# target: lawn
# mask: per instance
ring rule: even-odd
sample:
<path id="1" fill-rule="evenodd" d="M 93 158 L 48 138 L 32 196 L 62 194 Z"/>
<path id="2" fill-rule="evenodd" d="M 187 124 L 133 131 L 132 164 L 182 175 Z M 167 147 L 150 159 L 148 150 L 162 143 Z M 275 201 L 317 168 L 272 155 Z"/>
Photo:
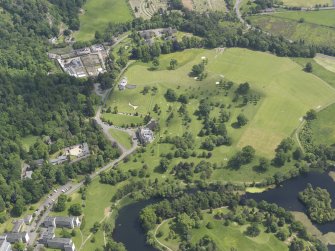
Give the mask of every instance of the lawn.
<path id="1" fill-rule="evenodd" d="M 305 23 L 309 23 L 314 24 L 331 27 L 335 28 L 335 17 L 334 19 L 335 14 L 335 10 L 321 10 L 317 11 L 291 11 L 276 13 L 270 14 L 277 17 L 279 17 L 284 18 L 296 21 L 298 21 L 302 18 L 303 18 Z"/>
<path id="2" fill-rule="evenodd" d="M 300 7 L 314 7 L 321 4 L 322 5 L 332 6 L 333 4 L 332 0 L 283 0 L 283 4 L 287 6 Z"/>
<path id="3" fill-rule="evenodd" d="M 317 145 L 322 144 L 331 145 L 335 144 L 335 105 L 331 105 L 320 112 L 318 113 L 317 118 L 317 119 L 311 122 L 311 128 L 312 130 L 314 143 Z"/>
<path id="4" fill-rule="evenodd" d="M 191 93 L 206 97 L 210 96 L 212 102 L 223 101 L 228 101 L 226 97 L 217 91 L 215 83 L 223 77 L 238 83 L 248 81 L 253 89 L 265 97 L 255 106 L 251 105 L 241 108 L 231 109 L 232 117 L 243 111 L 250 121 L 246 127 L 239 130 L 228 128 L 229 134 L 233 136 L 234 147 L 241 148 L 246 145 L 252 145 L 260 155 L 269 157 L 273 155 L 273 151 L 282 139 L 292 134 L 299 124 L 301 119 L 307 110 L 325 105 L 335 100 L 335 91 L 323 81 L 311 74 L 305 73 L 300 66 L 289 59 L 276 57 L 270 54 L 242 49 L 228 49 L 223 53 L 219 53 L 215 50 L 198 50 L 194 49 L 181 52 L 192 55 L 193 60 L 188 59 L 177 69 L 173 71 L 167 70 L 149 71 L 148 66 L 137 64 L 131 66 L 125 74 L 130 84 L 137 84 L 137 89 L 121 91 L 115 90 L 109 101 L 112 107 L 114 103 L 118 105 L 119 112 L 133 112 L 133 108 L 128 105 L 130 101 L 139 107 L 135 110 L 141 114 L 150 113 L 156 103 L 161 107 L 162 112 L 159 116 L 161 123 L 167 116 L 167 110 L 169 106 L 177 110 L 179 105 L 167 103 L 163 95 L 167 88 L 173 88 L 178 93 Z M 187 76 L 192 66 L 200 61 L 203 56 L 210 60 L 207 66 L 208 76 L 205 81 L 197 81 Z M 179 118 L 174 118 L 168 128 L 168 134 L 181 134 L 189 129 L 183 127 Z M 213 157 L 228 155 L 230 150 L 227 146 L 214 150 Z M 189 114 L 193 114 L 197 110 L 199 98 L 190 100 L 189 109 Z M 191 127 L 193 132 L 197 133 L 202 124 L 193 118 Z M 156 87 L 157 91 L 150 91 L 145 96 L 141 92 L 145 86 Z M 175 57 L 174 53 L 163 57 L 163 62 Z M 183 54 L 183 58 L 191 57 Z M 163 122 L 160 127 L 166 127 Z"/>
<path id="5" fill-rule="evenodd" d="M 313 70 L 313 74 L 320 78 L 335 88 L 335 73 L 328 70 L 315 61 L 315 57 L 314 60 L 313 60 L 309 58 L 294 58 L 292 59 L 303 67 L 305 67 L 306 64 L 310 62 L 312 64 Z"/>
<path id="6" fill-rule="evenodd" d="M 110 132 L 111 136 L 119 143 L 123 146 L 128 149 L 130 149 L 132 145 L 132 141 L 130 135 L 127 133 L 126 132 L 111 128 L 109 132 Z"/>
<path id="7" fill-rule="evenodd" d="M 103 32 L 109 23 L 124 23 L 132 20 L 133 18 L 132 13 L 126 1 L 127 0 L 88 0 L 83 7 L 84 13 L 80 15 L 80 30 L 74 34 L 75 39 L 82 41 L 90 40 L 94 38 L 95 31 Z"/>
<path id="8" fill-rule="evenodd" d="M 328 46 L 335 43 L 335 32 L 334 28 L 314 23 L 311 22 L 319 17 L 310 18 L 311 23 L 307 22 L 300 23 L 292 19 L 284 18 L 279 15 L 286 15 L 286 13 L 281 14 L 277 14 L 277 16 L 272 15 L 257 15 L 249 17 L 249 19 L 253 26 L 259 27 L 265 31 L 269 32 L 275 35 L 280 35 L 288 39 L 295 41 L 304 40 L 308 44 L 313 44 L 325 46 Z M 328 23 L 328 21 L 324 21 L 323 19 L 319 19 L 319 23 L 321 22 Z"/>
<path id="9" fill-rule="evenodd" d="M 239 250 L 262 251 L 283 251 L 288 250 L 287 245 L 276 238 L 273 234 L 265 233 L 263 227 L 261 227 L 262 230 L 260 235 L 256 237 L 252 238 L 247 236 L 243 233 L 246 229 L 248 225 L 240 226 L 235 223 L 229 226 L 225 226 L 222 221 L 218 220 L 214 220 L 212 214 L 204 213 L 204 219 L 199 229 L 192 229 L 190 234 L 191 240 L 193 244 L 197 243 L 205 234 L 212 238 L 219 248 L 223 251 L 228 251 L 233 250 L 232 248 Z M 165 239 L 168 235 L 169 231 L 169 221 L 165 221 L 159 229 L 159 230 L 163 231 L 163 236 L 159 238 L 158 237 L 159 241 L 166 245 L 174 251 L 178 250 L 178 244 L 179 238 L 171 240 L 166 241 Z M 209 229 L 205 226 L 209 221 L 214 223 L 214 229 Z"/>
<path id="10" fill-rule="evenodd" d="M 36 136 L 31 135 L 27 136 L 21 139 L 22 144 L 25 150 L 28 151 L 29 151 L 30 146 L 31 146 L 35 143 L 38 138 L 37 136 Z"/>

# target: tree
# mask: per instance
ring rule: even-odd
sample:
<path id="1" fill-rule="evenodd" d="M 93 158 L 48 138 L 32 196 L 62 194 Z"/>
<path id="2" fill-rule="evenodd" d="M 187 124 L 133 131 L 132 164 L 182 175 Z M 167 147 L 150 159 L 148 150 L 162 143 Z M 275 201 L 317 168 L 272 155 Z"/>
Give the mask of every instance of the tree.
<path id="1" fill-rule="evenodd" d="M 170 102 L 175 102 L 177 99 L 177 95 L 175 91 L 171 89 L 168 89 L 164 96 L 165 96 L 166 100 Z"/>
<path id="2" fill-rule="evenodd" d="M 305 66 L 304 70 L 309 73 L 311 73 L 313 71 L 313 67 L 311 63 L 309 61 Z"/>
<path id="3" fill-rule="evenodd" d="M 305 246 L 303 241 L 298 239 L 294 239 L 291 243 L 290 247 L 290 251 L 305 251 Z"/>
<path id="4" fill-rule="evenodd" d="M 157 217 L 155 212 L 153 208 L 151 207 L 146 207 L 141 211 L 140 216 L 141 226 L 147 231 L 153 228 L 157 222 Z"/>
<path id="5" fill-rule="evenodd" d="M 240 128 L 241 127 L 247 124 L 248 123 L 248 119 L 247 118 L 244 114 L 239 114 L 237 117 L 237 124 Z"/>
<path id="6" fill-rule="evenodd" d="M 1 195 L 0 198 L 0 212 L 2 212 L 6 209 L 6 205 Z"/>
<path id="7" fill-rule="evenodd" d="M 71 205 L 68 211 L 69 211 L 69 214 L 75 216 L 80 216 L 82 213 L 82 208 L 80 204 L 78 203 Z"/>
<path id="8" fill-rule="evenodd" d="M 250 86 L 248 82 L 246 82 L 241 84 L 240 84 L 238 88 L 236 89 L 236 93 L 239 95 L 245 95 L 249 92 L 250 88 Z"/>
<path id="9" fill-rule="evenodd" d="M 175 69 L 178 64 L 178 61 L 175 59 L 171 59 L 170 62 L 170 69 L 173 70 Z"/>
<path id="10" fill-rule="evenodd" d="M 160 63 L 159 59 L 158 58 L 154 58 L 152 62 L 153 68 L 153 69 L 157 69 L 159 67 Z"/>
<path id="11" fill-rule="evenodd" d="M 90 184 L 92 180 L 90 176 L 91 175 L 86 174 L 88 175 L 85 175 L 84 184 L 86 186 Z"/>
<path id="12" fill-rule="evenodd" d="M 54 205 L 53 210 L 56 212 L 61 212 L 65 210 L 66 206 L 67 196 L 65 194 L 61 194 L 58 198 L 57 203 Z"/>
<path id="13" fill-rule="evenodd" d="M 305 116 L 305 119 L 309 121 L 314 120 L 317 118 L 317 112 L 313 109 L 312 109 L 308 111 Z"/>
<path id="14" fill-rule="evenodd" d="M 270 167 L 270 161 L 268 159 L 264 158 L 260 158 L 259 161 L 258 170 L 262 172 L 266 172 Z"/>
<path id="15" fill-rule="evenodd" d="M 249 226 L 248 226 L 245 232 L 245 234 L 251 237 L 255 237 L 259 235 L 260 233 L 260 229 L 259 229 L 257 224 L 255 223 L 253 223 Z"/>
<path id="16" fill-rule="evenodd" d="M 126 251 L 126 249 L 122 243 L 119 243 L 112 240 L 109 240 L 106 245 L 105 249 L 103 250 L 108 251 Z"/>

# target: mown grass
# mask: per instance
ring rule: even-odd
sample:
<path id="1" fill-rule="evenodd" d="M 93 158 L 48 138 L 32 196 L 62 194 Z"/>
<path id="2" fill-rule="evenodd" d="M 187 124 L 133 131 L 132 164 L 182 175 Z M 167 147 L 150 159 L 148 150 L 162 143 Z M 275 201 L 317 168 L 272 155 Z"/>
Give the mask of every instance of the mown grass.
<path id="1" fill-rule="evenodd" d="M 312 74 L 320 78 L 335 88 L 335 73 L 328 70 L 319 64 L 314 60 L 309 58 L 293 58 L 294 61 L 301 65 L 301 67 L 305 67 L 307 63 L 311 63 L 313 68 L 313 70 Z"/>
<path id="2" fill-rule="evenodd" d="M 213 219 L 213 214 L 204 213 L 204 218 L 201 222 L 201 227 L 198 229 L 192 229 L 190 232 L 191 243 L 196 244 L 203 236 L 207 235 L 213 240 L 222 251 L 229 251 L 236 247 L 237 250 L 268 251 L 283 251 L 288 250 L 288 246 L 283 242 L 277 239 L 273 234 L 269 233 L 265 233 L 264 227 L 260 227 L 261 231 L 260 235 L 252 238 L 245 235 L 244 232 L 248 225 L 239 226 L 235 223 L 229 226 L 225 226 L 222 221 Z M 178 250 L 178 244 L 180 240 L 179 238 L 172 240 L 166 240 L 170 229 L 169 224 L 170 220 L 163 223 L 159 230 L 163 231 L 163 236 L 159 238 L 158 237 L 159 241 L 171 248 L 173 251 Z M 210 229 L 206 228 L 206 224 L 211 221 L 214 225 L 214 229 Z"/>
<path id="3" fill-rule="evenodd" d="M 325 68 L 330 71 L 334 73 L 335 73 L 335 57 L 332 57 L 318 54 L 314 59 L 317 63 Z"/>
<path id="4" fill-rule="evenodd" d="M 317 114 L 317 119 L 312 121 L 311 123 L 311 127 L 313 135 L 313 139 L 314 143 L 318 145 L 321 144 L 331 145 L 335 144 L 335 105 L 331 105 L 323 110 Z"/>
<path id="5" fill-rule="evenodd" d="M 132 141 L 130 135 L 128 133 L 115 129 L 111 128 L 109 132 L 110 132 L 111 136 L 119 143 L 123 146 L 128 149 L 130 149 L 132 145 Z"/>
<path id="6" fill-rule="evenodd" d="M 257 15 L 249 17 L 249 19 L 253 26 L 259 27 L 265 31 L 269 32 L 275 35 L 280 35 L 288 39 L 295 41 L 303 40 L 308 44 L 313 44 L 325 46 L 329 46 L 335 42 L 335 32 L 334 28 L 320 25 L 313 23 L 308 23 L 306 22 L 300 23 L 294 20 L 278 16 L 268 15 Z"/>
<path id="7" fill-rule="evenodd" d="M 328 104 L 335 98 L 335 91 L 324 82 L 313 75 L 305 73 L 299 65 L 286 58 L 280 58 L 269 54 L 242 49 L 229 49 L 219 54 L 214 50 L 188 50 L 181 53 L 191 54 L 193 58 L 173 71 L 167 70 L 149 71 L 149 65 L 137 64 L 131 66 L 125 74 L 130 84 L 137 84 L 136 89 L 122 91 L 114 90 L 109 103 L 112 107 L 117 103 L 119 112 L 133 112 L 129 105 L 130 101 L 139 106 L 136 111 L 142 114 L 150 113 L 155 116 L 152 112 L 154 105 L 158 104 L 162 111 L 158 118 L 161 122 L 161 128 L 166 128 L 169 135 L 180 135 L 189 129 L 183 127 L 181 121 L 176 115 L 167 129 L 164 121 L 168 114 L 167 110 L 169 106 L 176 112 L 180 104 L 166 102 L 164 94 L 168 88 L 175 89 L 178 94 L 194 94 L 199 97 L 191 100 L 188 106 L 189 114 L 194 114 L 201 98 L 209 97 L 212 102 L 223 102 L 229 105 L 230 99 L 218 91 L 215 82 L 223 78 L 231 80 L 237 83 L 248 81 L 253 89 L 262 95 L 261 101 L 255 106 L 251 104 L 241 108 L 231 106 L 232 120 L 228 123 L 233 123 L 238 113 L 244 112 L 250 121 L 246 127 L 238 130 L 228 127 L 228 132 L 233 138 L 234 146 L 238 149 L 246 145 L 251 145 L 257 150 L 258 154 L 269 157 L 273 155 L 273 151 L 280 141 L 291 134 L 299 124 L 301 118 L 309 109 Z M 207 66 L 208 76 L 206 80 L 199 82 L 188 76 L 192 65 L 200 62 L 202 56 L 208 57 L 209 62 Z M 223 147 L 213 150 L 213 156 L 229 156 L 235 151 L 230 147 Z M 190 127 L 195 137 L 202 127 L 201 123 L 194 118 Z M 149 91 L 145 96 L 141 92 L 146 85 L 150 88 L 157 87 L 156 91 Z M 174 54 L 165 55 L 163 61 L 169 62 L 169 58 L 174 58 Z M 190 58 L 185 54 L 182 58 Z"/>
<path id="8" fill-rule="evenodd" d="M 284 18 L 296 21 L 298 21 L 302 18 L 303 18 L 305 23 L 308 23 L 320 25 L 324 26 L 335 27 L 335 21 L 334 17 L 335 13 L 335 10 L 320 10 L 318 11 L 291 11 L 276 13 L 270 14 L 273 16 Z"/>
<path id="9" fill-rule="evenodd" d="M 27 136 L 21 139 L 22 144 L 26 151 L 29 151 L 30 146 L 31 146 L 35 143 L 38 138 L 37 136 L 30 135 L 28 136 Z"/>
<path id="10" fill-rule="evenodd" d="M 83 7 L 84 11 L 84 14 L 80 15 L 80 30 L 74 34 L 76 40 L 84 41 L 93 39 L 96 31 L 102 32 L 107 27 L 108 23 L 124 23 L 132 20 L 133 16 L 131 11 L 126 1 L 127 0 L 88 0 Z"/>

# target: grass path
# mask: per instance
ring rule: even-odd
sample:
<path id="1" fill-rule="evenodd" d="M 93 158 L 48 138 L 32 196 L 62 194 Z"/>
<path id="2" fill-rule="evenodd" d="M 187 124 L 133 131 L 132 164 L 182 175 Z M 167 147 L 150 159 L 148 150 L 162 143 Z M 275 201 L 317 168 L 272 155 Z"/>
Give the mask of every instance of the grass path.
<path id="1" fill-rule="evenodd" d="M 156 228 L 154 232 L 154 237 L 156 242 L 160 245 L 165 248 L 169 251 L 174 251 L 171 249 L 167 246 L 159 241 L 156 236 L 157 234 L 158 229 L 166 222 L 171 219 L 165 219 L 167 220 L 163 220 Z"/>

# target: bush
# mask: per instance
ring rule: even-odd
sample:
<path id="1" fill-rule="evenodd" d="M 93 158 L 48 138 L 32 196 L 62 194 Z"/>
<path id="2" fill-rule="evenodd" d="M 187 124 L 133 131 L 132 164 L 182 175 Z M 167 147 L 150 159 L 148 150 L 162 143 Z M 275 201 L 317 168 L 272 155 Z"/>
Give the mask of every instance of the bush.
<path id="1" fill-rule="evenodd" d="M 206 226 L 207 229 L 214 229 L 214 223 L 212 222 L 208 222 Z"/>

